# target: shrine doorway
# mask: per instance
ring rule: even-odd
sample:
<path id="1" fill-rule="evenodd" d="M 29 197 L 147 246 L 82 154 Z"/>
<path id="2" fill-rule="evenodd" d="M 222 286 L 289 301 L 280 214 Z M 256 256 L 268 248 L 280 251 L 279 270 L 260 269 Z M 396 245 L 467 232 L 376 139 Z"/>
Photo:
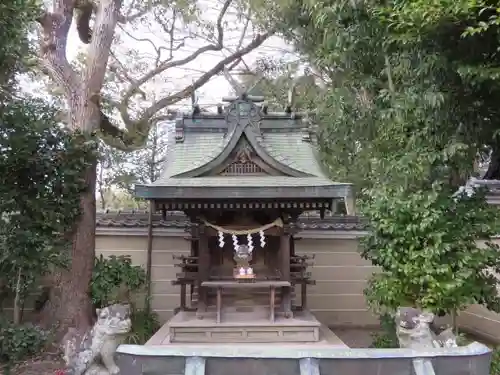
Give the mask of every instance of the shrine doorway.
<path id="1" fill-rule="evenodd" d="M 274 280 L 279 279 L 279 257 L 280 239 L 276 236 L 266 236 L 264 246 L 261 245 L 260 241 L 254 241 L 251 261 L 249 262 L 255 276 L 254 280 Z M 208 240 L 208 245 L 211 256 L 210 273 L 210 280 L 234 279 L 233 274 L 237 264 L 234 258 L 235 251 L 233 242 L 228 241 L 221 247 L 217 236 L 210 236 Z M 238 243 L 248 245 L 247 236 L 237 236 Z"/>

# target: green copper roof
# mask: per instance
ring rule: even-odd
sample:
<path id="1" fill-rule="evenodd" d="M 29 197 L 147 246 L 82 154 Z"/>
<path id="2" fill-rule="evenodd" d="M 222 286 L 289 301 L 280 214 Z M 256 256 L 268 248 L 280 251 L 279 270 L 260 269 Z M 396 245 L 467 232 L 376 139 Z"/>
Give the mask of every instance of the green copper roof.
<path id="1" fill-rule="evenodd" d="M 208 161 L 213 159 L 223 151 L 231 137 L 223 137 L 223 133 L 187 133 L 183 142 L 176 143 L 174 137 L 171 137 L 167 146 L 166 163 L 161 178 L 161 180 L 180 174 L 184 173 L 202 166 Z"/>
<path id="2" fill-rule="evenodd" d="M 340 198 L 349 194 L 350 184 L 332 182 L 324 172 L 318 159 L 315 145 L 310 141 L 301 117 L 293 114 L 269 114 L 260 112 L 254 104 L 241 99 L 229 104 L 225 114 L 202 114 L 185 116 L 177 121 L 175 137 L 171 137 L 169 141 L 165 167 L 160 178 L 151 185 L 140 185 L 135 188 L 137 196 L 149 199 L 160 198 L 169 199 L 188 198 L 215 198 L 214 191 L 219 189 L 222 199 L 225 195 L 234 198 L 255 198 L 263 194 L 268 198 L 284 196 L 290 198 L 294 196 L 304 198 L 309 194 L 311 198 Z M 226 161 L 242 137 L 246 139 L 259 158 L 283 176 L 207 176 L 211 171 Z M 256 192 L 259 188 L 266 191 Z M 199 189 L 206 189 L 205 194 Z M 286 187 L 292 189 L 285 192 Z"/>
<path id="3" fill-rule="evenodd" d="M 186 133 L 183 142 L 176 143 L 173 138 L 169 143 L 166 159 L 167 161 L 160 180 L 162 180 L 191 171 L 197 168 L 201 167 L 217 157 L 226 147 L 231 139 L 231 135 L 224 136 L 223 133 Z M 303 136 L 301 132 L 291 132 L 287 133 L 270 133 L 256 137 L 259 144 L 269 155 L 277 161 L 291 168 L 306 174 L 321 177 L 326 177 L 316 157 L 316 150 L 312 144 L 302 140 Z"/>

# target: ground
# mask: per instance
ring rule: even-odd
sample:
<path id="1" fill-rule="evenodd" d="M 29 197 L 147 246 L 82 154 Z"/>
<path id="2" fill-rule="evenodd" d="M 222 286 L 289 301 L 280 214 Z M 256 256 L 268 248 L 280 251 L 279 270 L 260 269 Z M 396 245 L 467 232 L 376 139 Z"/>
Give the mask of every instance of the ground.
<path id="1" fill-rule="evenodd" d="M 372 342 L 372 335 L 375 331 L 366 329 L 358 328 L 360 329 L 352 328 L 335 328 L 333 330 L 338 337 L 347 345 L 351 348 L 365 348 L 369 347 Z"/>
<path id="2" fill-rule="evenodd" d="M 25 362 L 15 367 L 12 371 L 12 375 L 55 375 L 57 372 L 57 370 L 64 368 L 64 363 L 62 359 L 58 356 L 51 354 L 46 354 L 39 357 Z"/>

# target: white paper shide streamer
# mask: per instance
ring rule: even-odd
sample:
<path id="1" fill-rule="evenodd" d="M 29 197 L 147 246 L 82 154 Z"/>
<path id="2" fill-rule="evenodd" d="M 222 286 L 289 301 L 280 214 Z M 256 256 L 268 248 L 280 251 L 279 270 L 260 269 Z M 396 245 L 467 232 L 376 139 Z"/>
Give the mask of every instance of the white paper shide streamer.
<path id="1" fill-rule="evenodd" d="M 234 233 L 232 236 L 234 251 L 236 252 L 238 249 L 239 244 L 238 243 L 238 239 L 236 235 Z"/>
<path id="2" fill-rule="evenodd" d="M 220 231 L 218 231 L 218 237 L 219 247 L 222 248 L 223 248 L 225 244 L 224 237 L 224 233 Z"/>
<path id="3" fill-rule="evenodd" d="M 264 231 L 261 230 L 259 233 L 260 235 L 260 244 L 261 248 L 264 248 L 266 244 L 265 238 Z"/>
<path id="4" fill-rule="evenodd" d="M 247 245 L 249 249 L 249 252 L 252 253 L 254 249 L 253 241 L 252 236 L 251 234 L 247 234 Z"/>

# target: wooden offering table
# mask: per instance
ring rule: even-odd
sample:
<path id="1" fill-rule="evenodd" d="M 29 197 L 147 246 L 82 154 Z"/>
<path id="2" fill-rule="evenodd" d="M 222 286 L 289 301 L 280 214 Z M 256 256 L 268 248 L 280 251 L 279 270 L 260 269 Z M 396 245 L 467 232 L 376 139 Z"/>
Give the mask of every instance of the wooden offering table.
<path id="1" fill-rule="evenodd" d="M 270 322 L 275 323 L 275 304 L 276 288 L 287 288 L 291 287 L 291 283 L 287 281 L 280 281 L 276 280 L 243 282 L 234 280 L 223 280 L 219 281 L 204 281 L 200 286 L 208 288 L 215 288 L 217 292 L 216 301 L 217 318 L 216 319 L 217 323 L 221 323 L 222 295 L 222 289 L 233 289 L 256 288 L 269 288 L 270 295 L 269 299 L 270 305 Z"/>

